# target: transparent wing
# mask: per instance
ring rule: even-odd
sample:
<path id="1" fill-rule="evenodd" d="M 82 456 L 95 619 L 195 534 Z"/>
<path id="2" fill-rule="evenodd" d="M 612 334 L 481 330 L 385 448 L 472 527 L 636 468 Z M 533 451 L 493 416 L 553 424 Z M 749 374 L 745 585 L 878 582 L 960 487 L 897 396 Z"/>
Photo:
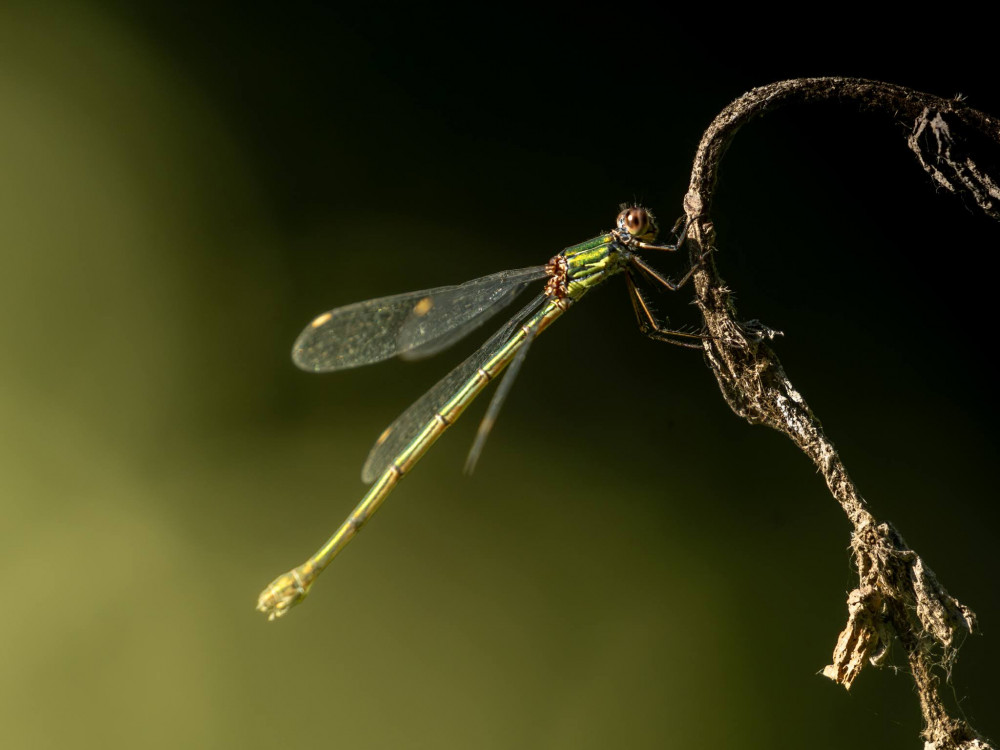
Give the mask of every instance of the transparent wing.
<path id="1" fill-rule="evenodd" d="M 436 353 L 468 333 L 512 301 L 528 284 L 546 275 L 544 265 L 505 271 L 460 284 L 370 300 L 338 308 L 318 316 L 299 336 L 293 347 L 293 361 L 302 369 L 318 372 L 339 370 L 377 362 L 401 353 L 416 358 Z"/>
<path id="2" fill-rule="evenodd" d="M 453 287 L 450 291 L 423 298 L 413 309 L 398 334 L 397 342 L 401 359 L 414 360 L 431 356 L 447 348 L 483 324 L 491 317 L 510 304 L 531 283 L 546 276 L 545 265 L 502 272 Z"/>
<path id="3" fill-rule="evenodd" d="M 382 434 L 372 448 L 362 470 L 362 481 L 370 483 L 379 477 L 389 465 L 433 417 L 447 401 L 453 397 L 458 388 L 502 346 L 523 320 L 544 302 L 546 296 L 542 294 L 535 298 L 483 344 L 477 351 L 450 372 L 398 417 Z"/>
<path id="4" fill-rule="evenodd" d="M 498 415 L 512 387 L 518 373 L 526 357 L 531 344 L 538 333 L 538 327 L 536 326 L 529 330 L 520 349 L 508 367 L 505 374 L 493 396 L 485 414 L 480 423 L 477 434 L 468 454 L 464 469 L 465 473 L 471 475 L 485 446 L 486 441 L 494 426 Z"/>

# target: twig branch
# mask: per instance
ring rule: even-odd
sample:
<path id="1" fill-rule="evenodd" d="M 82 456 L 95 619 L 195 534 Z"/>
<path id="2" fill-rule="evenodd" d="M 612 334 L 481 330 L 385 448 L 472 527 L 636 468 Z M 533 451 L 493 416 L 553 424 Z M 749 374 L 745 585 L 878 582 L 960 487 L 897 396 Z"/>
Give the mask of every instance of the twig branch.
<path id="1" fill-rule="evenodd" d="M 718 273 L 713 253 L 695 276 L 697 300 L 712 339 L 705 341 L 706 358 L 731 409 L 752 424 L 763 424 L 785 433 L 814 462 L 853 526 L 852 547 L 859 574 L 859 585 L 848 597 L 848 622 L 837 643 L 832 664 L 824 668 L 824 674 L 849 689 L 867 660 L 878 666 L 885 657 L 893 635 L 898 638 L 906 653 L 925 723 L 923 734 L 926 750 L 985 750 L 995 748 L 964 720 L 951 715 L 940 698 L 940 665 L 951 666 L 962 635 L 976 631 L 975 613 L 948 594 L 930 569 L 889 523 L 877 523 L 818 420 L 788 378 L 771 348 L 764 342 L 775 333 L 757 323 L 739 323 L 732 297 Z M 697 150 L 685 204 L 692 257 L 697 258 L 714 246 L 715 235 L 710 213 L 720 162 L 735 133 L 748 121 L 782 105 L 813 100 L 852 100 L 865 108 L 914 122 L 907 144 L 937 185 L 968 199 L 989 216 L 1000 220 L 1000 180 L 994 167 L 1000 160 L 1000 121 L 964 105 L 961 99 L 944 99 L 891 84 L 848 78 L 793 79 L 754 89 L 725 108 L 708 127 Z"/>

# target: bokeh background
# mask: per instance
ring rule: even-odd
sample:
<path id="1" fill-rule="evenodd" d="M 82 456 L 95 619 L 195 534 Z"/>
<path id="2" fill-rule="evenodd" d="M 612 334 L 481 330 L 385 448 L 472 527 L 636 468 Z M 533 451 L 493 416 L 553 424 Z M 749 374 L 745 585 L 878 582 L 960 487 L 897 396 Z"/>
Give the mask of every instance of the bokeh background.
<path id="1" fill-rule="evenodd" d="M 640 200 L 670 222 L 678 214 L 695 145 L 713 114 L 749 87 L 796 75 L 862 74 L 949 96 L 961 91 L 985 111 L 1000 114 L 994 71 L 980 71 L 971 46 L 951 55 L 898 27 L 861 31 L 859 24 L 723 37 L 713 17 L 694 22 L 622 8 L 564 18 L 332 7 L 300 3 L 184 9 L 169 3 L 10 3 L 0 6 L 0 555 L 5 604 L 0 624 L 0 720 L 5 748 L 342 747 L 365 748 L 914 748 L 921 719 L 898 647 L 891 668 L 866 671 L 849 694 L 820 676 L 846 617 L 844 596 L 856 581 L 847 549 L 850 529 L 808 461 L 782 436 L 733 417 L 699 355 L 639 336 L 623 284 L 615 279 L 546 333 L 533 348 L 474 477 L 460 473 L 482 403 L 440 442 L 291 616 L 270 625 L 253 608 L 261 586 L 314 551 L 362 496 L 359 470 L 374 437 L 477 342 L 419 363 L 394 362 L 322 377 L 297 371 L 288 359 L 292 340 L 313 315 L 338 305 L 540 263 L 561 248 L 609 228 L 620 202 Z M 993 312 L 1000 227 L 932 186 L 902 144 L 907 125 L 830 104 L 783 111 L 745 128 L 725 160 L 716 213 L 720 269 L 738 295 L 742 314 L 786 331 L 776 348 L 793 380 L 819 415 L 879 519 L 893 521 L 957 597 L 979 614 L 984 635 L 968 638 L 952 677 L 953 697 L 980 730 L 999 738 L 1000 602 L 996 592 L 997 450 Z M 676 322 L 694 322 L 686 291 L 658 304 Z"/>

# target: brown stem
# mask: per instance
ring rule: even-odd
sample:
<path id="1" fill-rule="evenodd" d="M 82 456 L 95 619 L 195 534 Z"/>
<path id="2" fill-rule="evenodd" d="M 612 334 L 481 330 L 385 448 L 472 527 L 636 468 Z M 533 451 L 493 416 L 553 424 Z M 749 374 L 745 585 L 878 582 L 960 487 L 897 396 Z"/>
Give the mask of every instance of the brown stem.
<path id="1" fill-rule="evenodd" d="M 848 597 L 849 620 L 823 673 L 848 689 L 867 661 L 879 665 L 894 635 L 905 650 L 923 715 L 925 747 L 940 750 L 982 750 L 993 747 L 966 722 L 951 715 L 940 697 L 938 664 L 952 664 L 962 634 L 976 632 L 975 614 L 947 593 L 932 572 L 889 523 L 877 523 L 816 416 L 788 378 L 772 349 L 765 342 L 775 334 L 758 323 L 738 323 L 733 297 L 717 272 L 715 252 L 694 276 L 697 300 L 712 339 L 705 341 L 706 358 L 731 409 L 750 423 L 767 425 L 788 435 L 820 470 L 831 493 L 852 523 L 852 547 L 859 574 L 859 585 Z M 787 80 L 752 90 L 725 108 L 708 127 L 698 148 L 684 205 L 690 222 L 688 234 L 693 259 L 715 247 L 714 227 L 709 215 L 722 156 L 740 127 L 751 119 L 788 103 L 833 99 L 858 102 L 863 107 L 914 123 L 906 142 L 935 183 L 967 199 L 988 215 L 1000 220 L 1000 179 L 993 165 L 1000 163 L 1000 121 L 966 106 L 960 99 L 944 99 L 895 85 L 873 81 L 835 77 Z"/>

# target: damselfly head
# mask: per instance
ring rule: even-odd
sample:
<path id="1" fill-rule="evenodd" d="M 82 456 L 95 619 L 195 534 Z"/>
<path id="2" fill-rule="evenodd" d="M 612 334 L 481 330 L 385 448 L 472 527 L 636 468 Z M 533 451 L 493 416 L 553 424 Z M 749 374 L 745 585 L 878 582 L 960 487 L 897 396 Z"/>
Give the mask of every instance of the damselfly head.
<path id="1" fill-rule="evenodd" d="M 618 232 L 626 233 L 635 238 L 647 242 L 652 242 L 658 234 L 658 227 L 652 212 L 640 206 L 631 206 L 623 209 L 618 215 L 616 223 Z"/>

